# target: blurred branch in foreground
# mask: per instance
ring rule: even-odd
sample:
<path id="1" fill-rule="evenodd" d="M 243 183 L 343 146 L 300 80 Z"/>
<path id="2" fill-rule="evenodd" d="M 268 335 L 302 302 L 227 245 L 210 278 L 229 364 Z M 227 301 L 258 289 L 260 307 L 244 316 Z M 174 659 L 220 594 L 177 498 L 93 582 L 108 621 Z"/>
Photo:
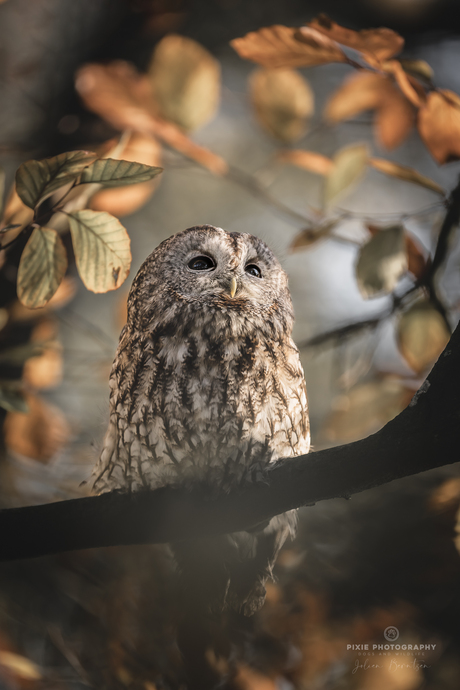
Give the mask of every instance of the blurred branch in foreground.
<path id="1" fill-rule="evenodd" d="M 134 493 L 113 493 L 37 506 L 0 510 L 0 528 L 3 535 L 0 556 L 2 560 L 36 557 L 52 553 L 96 547 L 148 543 L 161 543 L 243 530 L 285 511 L 332 498 L 347 498 L 356 493 L 411 475 L 458 461 L 460 390 L 453 382 L 460 380 L 460 326 L 459 325 L 435 366 L 407 408 L 378 432 L 360 441 L 278 462 L 266 470 L 257 482 L 228 494 L 210 496 L 202 487 L 189 490 L 166 488 Z"/>

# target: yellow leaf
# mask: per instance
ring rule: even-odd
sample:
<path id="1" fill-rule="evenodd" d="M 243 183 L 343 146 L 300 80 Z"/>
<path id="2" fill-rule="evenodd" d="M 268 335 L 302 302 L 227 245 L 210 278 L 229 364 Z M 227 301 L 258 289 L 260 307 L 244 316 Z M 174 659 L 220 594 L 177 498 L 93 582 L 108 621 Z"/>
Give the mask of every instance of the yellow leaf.
<path id="1" fill-rule="evenodd" d="M 342 197 L 351 190 L 352 186 L 356 185 L 365 173 L 368 160 L 368 147 L 364 144 L 358 144 L 343 148 L 337 152 L 333 158 L 334 167 L 325 179 L 324 194 L 324 199 L 326 205 Z"/>
<path id="2" fill-rule="evenodd" d="M 105 212 L 97 212 L 90 210 L 82 210 L 69 215 L 69 221 L 77 267 L 83 282 L 88 289 L 97 293 L 104 293 L 118 288 L 124 281 L 129 273 L 131 262 L 130 239 L 126 230 L 117 219 Z"/>
<path id="3" fill-rule="evenodd" d="M 72 151 L 39 161 L 31 160 L 23 163 L 16 172 L 16 190 L 23 203 L 33 209 L 48 196 L 58 189 L 70 183 L 77 178 L 83 169 L 96 158 L 96 154 L 88 151 Z"/>
<path id="4" fill-rule="evenodd" d="M 319 153 L 305 150 L 300 150 L 288 149 L 280 152 L 276 158 L 281 162 L 291 164 L 317 174 L 326 175 L 330 173 L 334 166 L 333 160 Z"/>
<path id="5" fill-rule="evenodd" d="M 444 349 L 450 338 L 450 334 L 442 316 L 428 301 L 424 300 L 416 303 L 400 316 L 397 331 L 397 338 L 399 350 L 410 367 L 418 374 L 422 374 L 434 362 Z"/>
<path id="6" fill-rule="evenodd" d="M 435 182 L 429 178 L 421 174 L 412 168 L 395 163 L 384 159 L 376 158 L 370 158 L 368 162 L 370 166 L 383 173 L 396 178 L 419 185 L 442 195 L 445 196 L 445 190 Z"/>
<path id="7" fill-rule="evenodd" d="M 268 132 L 278 139 L 284 142 L 291 142 L 302 137 L 306 130 L 307 120 L 312 114 L 314 109 L 314 97 L 308 82 L 297 72 L 287 69 L 270 70 L 266 69 L 259 69 L 252 74 L 249 82 L 252 102 L 259 122 Z"/>
<path id="8" fill-rule="evenodd" d="M 44 306 L 56 292 L 67 270 L 67 255 L 63 243 L 55 230 L 44 227 L 35 227 L 22 253 L 17 274 L 17 291 L 20 301 L 29 308 L 36 308 Z"/>
<path id="9" fill-rule="evenodd" d="M 215 115 L 220 99 L 220 67 L 218 62 L 207 50 L 194 40 L 174 34 L 169 34 L 161 40 L 155 49 L 149 69 L 155 100 L 162 116 L 187 130 L 194 130 L 207 122 Z"/>
<path id="10" fill-rule="evenodd" d="M 403 226 L 392 226 L 394 227 L 383 228 L 361 247 L 358 257 L 356 268 L 357 283 L 362 296 L 366 299 L 372 298 L 393 291 L 402 275 L 408 270 L 408 260 Z"/>

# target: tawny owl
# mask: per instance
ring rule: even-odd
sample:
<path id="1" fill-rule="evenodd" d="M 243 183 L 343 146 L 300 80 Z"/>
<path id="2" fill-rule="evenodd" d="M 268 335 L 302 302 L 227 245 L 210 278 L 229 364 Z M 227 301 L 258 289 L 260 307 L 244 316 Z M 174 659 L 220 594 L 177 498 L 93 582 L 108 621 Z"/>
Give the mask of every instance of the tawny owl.
<path id="1" fill-rule="evenodd" d="M 292 339 L 293 312 L 286 274 L 268 246 L 254 235 L 229 232 L 207 225 L 190 228 L 161 243 L 140 268 L 129 294 L 127 323 L 122 331 L 110 378 L 110 419 L 100 459 L 95 469 L 94 490 L 99 493 L 115 489 L 139 490 L 145 487 L 203 484 L 214 490 L 232 491 L 247 482 L 256 481 L 262 469 L 279 458 L 307 453 L 311 444 L 305 380 L 297 349 Z M 275 518 L 253 531 L 171 545 L 184 573 L 195 571 L 203 594 L 214 607 L 230 606 L 249 615 L 263 605 L 266 582 L 285 537 L 296 529 L 294 511 Z"/>

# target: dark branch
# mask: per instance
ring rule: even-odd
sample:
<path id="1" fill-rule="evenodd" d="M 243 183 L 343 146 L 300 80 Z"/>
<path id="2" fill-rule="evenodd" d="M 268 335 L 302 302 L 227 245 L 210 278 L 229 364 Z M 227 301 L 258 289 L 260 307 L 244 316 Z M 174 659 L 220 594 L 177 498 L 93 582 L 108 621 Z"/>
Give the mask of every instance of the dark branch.
<path id="1" fill-rule="evenodd" d="M 242 530 L 287 510 L 337 497 L 348 497 L 358 492 L 427 470 L 459 461 L 460 430 L 460 326 L 458 326 L 444 352 L 408 408 L 376 434 L 357 442 L 278 462 L 256 483 L 229 494 L 210 497 L 204 490 L 194 489 L 189 491 L 167 488 L 130 494 L 114 493 L 38 506 L 4 510 L 0 512 L 1 547 L 0 558 L 4 560 L 33 557 L 70 550 L 118 545 L 167 542 Z"/>

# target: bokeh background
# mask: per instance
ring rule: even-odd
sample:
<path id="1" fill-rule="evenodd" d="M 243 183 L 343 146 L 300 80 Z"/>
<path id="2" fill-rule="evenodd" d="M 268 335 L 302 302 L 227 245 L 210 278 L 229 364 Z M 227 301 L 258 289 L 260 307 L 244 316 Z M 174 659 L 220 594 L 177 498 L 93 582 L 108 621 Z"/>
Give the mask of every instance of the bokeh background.
<path id="1" fill-rule="evenodd" d="M 448 191 L 456 185 L 460 164 L 437 165 L 414 130 L 395 151 L 383 151 L 374 140 L 371 115 L 366 113 L 335 127 L 325 124 L 322 113 L 326 101 L 352 68 L 337 64 L 299 70 L 314 93 L 314 107 L 304 136 L 282 145 L 258 123 L 248 92 L 248 81 L 256 66 L 239 58 L 228 41 L 271 23 L 299 26 L 324 11 L 336 21 L 355 30 L 384 24 L 405 36 L 404 57 L 426 60 L 434 70 L 435 84 L 459 93 L 460 9 L 454 0 L 357 0 L 346 2 L 207 0 L 5 0 L 0 6 L 1 83 L 0 152 L 8 191 L 21 162 L 80 148 L 93 149 L 120 135 L 112 127 L 85 107 L 75 89 L 75 72 L 84 64 L 128 60 L 142 72 L 148 69 L 156 44 L 171 32 L 199 41 L 220 64 L 222 84 L 216 116 L 190 134 L 193 140 L 224 158 L 233 167 L 231 178 L 215 175 L 166 146 L 160 155 L 164 173 L 144 206 L 121 218 L 131 237 L 133 261 L 130 277 L 119 290 L 98 296 L 85 289 L 72 265 L 60 300 L 34 315 L 16 302 L 14 259 L 2 262 L 1 348 L 15 351 L 14 361 L 0 353 L 1 379 L 25 379 L 31 413 L 2 411 L 1 498 L 3 508 L 83 495 L 102 440 L 108 415 L 108 374 L 125 314 L 126 291 L 138 267 L 159 242 L 184 228 L 204 223 L 258 235 L 275 250 L 289 276 L 296 317 L 294 337 L 300 346 L 309 395 L 314 447 L 319 448 L 360 438 L 378 429 L 406 405 L 426 373 L 412 371 L 399 352 L 395 332 L 398 315 L 384 319 L 377 329 L 360 330 L 354 338 L 330 337 L 316 347 L 308 343 L 316 336 L 381 312 L 391 305 L 388 295 L 365 301 L 357 288 L 355 269 L 359 246 L 367 237 L 366 223 L 389 224 L 402 221 L 428 254 L 433 251 L 445 207 L 434 192 L 370 171 L 337 206 L 349 212 L 334 229 L 334 236 L 300 251 L 292 251 L 293 240 L 321 205 L 323 177 L 276 161 L 281 146 L 313 150 L 329 156 L 350 143 L 366 142 L 374 154 L 415 168 Z M 264 610 L 247 624 L 226 619 L 206 660 L 225 687 L 261 690 L 279 688 L 454 689 L 460 684 L 458 579 L 460 566 L 454 540 L 460 485 L 456 465 L 360 494 L 348 502 L 338 498 L 301 511 L 299 537 L 283 550 Z M 0 572 L 0 687 L 176 688 L 185 682 L 175 641 L 176 604 L 173 563 L 165 547 L 125 547 L 1 565 Z M 384 643 L 383 630 L 396 625 L 405 644 L 436 644 L 432 654 L 397 656 L 397 667 L 390 668 L 390 655 L 369 658 L 380 667 L 352 670 L 367 657 L 346 645 Z M 458 242 L 453 242 L 441 286 L 453 326 L 458 320 L 460 285 Z M 39 355 L 30 349 L 32 343 L 48 343 Z"/>

